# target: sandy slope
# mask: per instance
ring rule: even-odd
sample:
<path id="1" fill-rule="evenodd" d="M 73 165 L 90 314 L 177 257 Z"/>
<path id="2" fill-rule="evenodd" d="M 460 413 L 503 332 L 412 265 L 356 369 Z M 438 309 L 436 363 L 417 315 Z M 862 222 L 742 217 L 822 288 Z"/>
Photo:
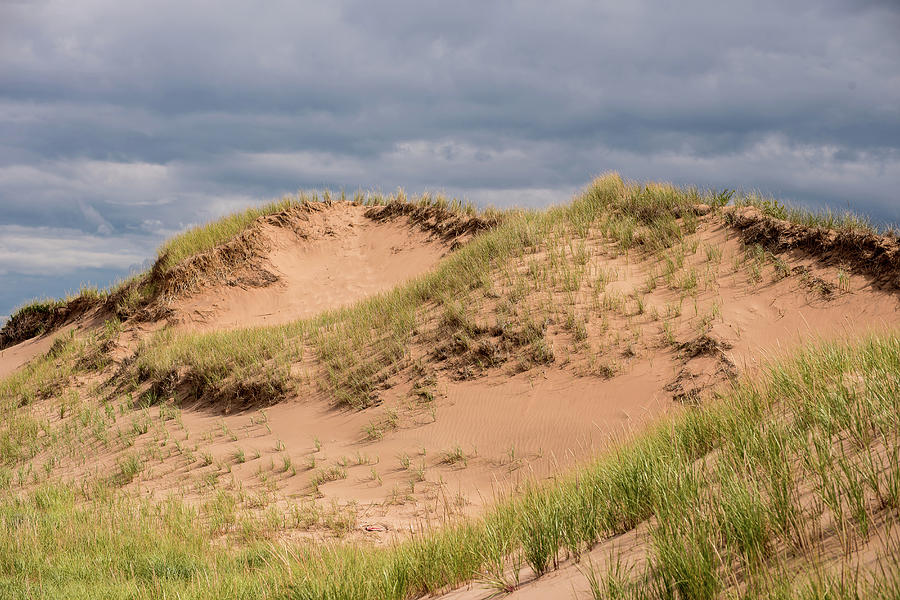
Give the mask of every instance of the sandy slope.
<path id="1" fill-rule="evenodd" d="M 200 500 L 207 485 L 221 485 L 244 494 L 270 494 L 278 503 L 315 502 L 326 511 L 351 506 L 357 517 L 356 535 L 380 541 L 424 521 L 438 522 L 450 513 L 476 514 L 496 497 L 529 480 L 547 478 L 593 456 L 619 438 L 637 430 L 661 414 L 683 406 L 673 398 L 679 389 L 703 391 L 722 382 L 728 370 L 751 371 L 761 361 L 811 340 L 856 337 L 871 330 L 900 324 L 900 303 L 896 295 L 877 290 L 864 276 L 853 276 L 845 289 L 825 295 L 807 286 L 812 277 L 835 282 L 837 272 L 801 254 L 783 256 L 794 275 L 775 280 L 768 270 L 760 280 L 749 281 L 746 271 L 731 266 L 743 251 L 735 233 L 708 218 L 699 231 L 698 247 L 721 248 L 721 261 L 708 263 L 700 250 L 686 261 L 709 270 L 715 284 L 687 301 L 664 285 L 645 295 L 644 312 L 592 319 L 587 323 L 588 347 L 612 368 L 602 376 L 572 345 L 571 334 L 557 325 L 547 331 L 557 359 L 551 364 L 513 374 L 509 364 L 465 379 L 435 364 L 435 400 L 425 405 L 413 398 L 411 378 L 400 374 L 381 394 L 381 405 L 362 411 L 336 410 L 316 379 L 312 356 L 296 368 L 311 374 L 296 397 L 267 409 L 226 415 L 185 405 L 179 419 L 163 424 L 179 451 L 168 444 L 153 464 L 129 487 L 159 498 L 174 492 Z M 445 244 L 401 220 L 374 223 L 357 206 L 339 205 L 316 215 L 302 235 L 288 228 L 268 227 L 269 252 L 265 263 L 278 280 L 265 287 L 219 286 L 180 301 L 174 306 L 178 326 L 200 330 L 280 323 L 346 305 L 427 271 L 449 250 Z M 591 270 L 615 272 L 605 290 L 630 297 L 660 265 L 651 259 L 607 254 L 602 239 L 590 238 Z M 692 341 L 709 315 L 709 336 L 719 344 L 714 352 L 690 356 L 662 337 L 660 316 L 677 307 L 680 316 L 670 318 L 676 342 Z M 62 460 L 58 472 L 72 480 L 113 467 L 123 451 L 99 449 L 93 461 Z M 10 372 L 51 345 L 47 338 L 27 341 L 0 353 L 0 374 Z M 575 569 L 543 577 L 541 586 L 557 582 L 552 594 L 571 595 Z M 341 466 L 347 477 L 321 484 L 317 495 L 310 498 L 310 481 L 317 472 Z M 120 340 L 130 347 L 155 327 L 128 329 Z M 412 348 L 413 358 L 424 358 L 430 349 L 426 340 Z M 149 447 L 160 434 L 139 436 L 136 449 Z M 125 411 L 120 426 L 128 430 L 136 416 Z M 374 523 L 387 532 L 365 533 L 361 528 Z M 480 590 L 469 590 L 452 597 L 480 597 Z M 523 590 L 514 597 L 550 597 Z M 52 421 L 54 408 L 50 402 L 42 409 Z M 88 394 L 92 380 L 81 381 L 82 394 Z M 474 313 L 491 309 L 487 305 L 470 307 Z M 294 469 L 281 468 L 287 458 Z"/>
<path id="2" fill-rule="evenodd" d="M 602 324 L 589 322 L 589 339 L 605 340 L 617 374 L 609 379 L 591 374 L 579 355 L 567 356 L 568 334 L 557 328 L 547 333 L 559 357 L 554 364 L 511 375 L 508 368 L 497 368 L 474 378 L 461 380 L 438 368 L 435 401 L 425 407 L 413 400 L 410 381 L 400 376 L 381 395 L 381 405 L 361 412 L 331 409 L 330 399 L 312 381 L 295 399 L 267 409 L 267 427 L 251 425 L 258 412 L 227 416 L 200 414 L 184 417 L 198 432 L 224 421 L 232 431 L 246 430 L 246 438 L 217 441 L 214 452 L 225 459 L 238 448 L 260 452 L 261 458 L 232 468 L 232 476 L 254 488 L 259 467 L 287 452 L 295 465 L 309 465 L 314 456 L 317 470 L 345 463 L 348 477 L 320 485 L 321 504 L 359 502 L 362 521 L 377 521 L 392 529 L 408 527 L 418 520 L 439 518 L 452 509 L 471 514 L 527 479 L 549 477 L 597 453 L 616 439 L 637 430 L 663 412 L 680 408 L 668 387 L 681 376 L 688 377 L 689 385 L 702 389 L 723 382 L 722 365 L 729 362 L 740 372 L 806 341 L 853 337 L 900 322 L 898 297 L 876 290 L 862 276 L 851 279 L 852 289 L 826 297 L 807 288 L 797 275 L 774 281 L 769 276 L 755 284 L 748 283 L 745 272 L 731 268 L 732 259 L 743 251 L 737 238 L 722 227 L 711 224 L 699 233 L 700 241 L 723 249 L 716 287 L 699 295 L 695 306 L 685 301 L 675 332 L 678 341 L 696 337 L 697 322 L 716 305 L 717 314 L 709 334 L 723 344 L 722 356 L 702 355 L 688 359 L 660 339 L 650 310 L 664 311 L 679 299 L 676 292 L 661 288 L 646 297 L 647 313 L 613 322 L 605 333 L 592 329 Z M 626 296 L 642 287 L 653 264 L 642 259 L 605 257 L 597 246 L 595 257 L 598 267 L 617 270 L 617 278 L 606 286 Z M 284 495 L 304 494 L 315 469 L 302 468 L 296 477 L 285 477 L 278 483 Z M 807 267 L 811 273 L 834 281 L 835 273 L 801 256 L 786 258 L 790 267 Z M 612 340 L 635 329 L 644 332 L 627 350 Z M 379 439 L 370 439 L 366 429 L 392 420 Z M 413 356 L 425 356 L 431 347 L 414 348 Z M 280 292 L 251 291 L 246 296 Z M 284 452 L 273 451 L 283 443 Z"/>
<path id="3" fill-rule="evenodd" d="M 302 236 L 290 228 L 267 226 L 265 232 L 270 250 L 266 257 L 267 267 L 279 280 L 265 287 L 220 287 L 212 288 L 175 304 L 176 319 L 189 327 L 202 330 L 276 324 L 313 316 L 324 311 L 348 305 L 364 297 L 387 290 L 430 269 L 448 250 L 447 245 L 429 234 L 410 226 L 405 220 L 375 222 L 364 217 L 365 207 L 348 204 L 338 204 L 325 211 L 311 214 L 310 222 L 304 223 Z"/>
<path id="4" fill-rule="evenodd" d="M 34 357 L 47 352 L 52 345 L 55 335 L 50 335 L 46 336 L 39 336 L 28 340 L 0 351 L 0 377 L 4 377 L 9 374 L 17 370 Z"/>
<path id="5" fill-rule="evenodd" d="M 98 317 L 96 311 L 92 311 L 76 321 L 46 334 L 40 335 L 4 349 L 0 351 L 0 379 L 20 369 L 32 359 L 49 351 L 56 339 L 63 335 L 67 335 L 74 331 L 89 330 L 103 323 Z"/>

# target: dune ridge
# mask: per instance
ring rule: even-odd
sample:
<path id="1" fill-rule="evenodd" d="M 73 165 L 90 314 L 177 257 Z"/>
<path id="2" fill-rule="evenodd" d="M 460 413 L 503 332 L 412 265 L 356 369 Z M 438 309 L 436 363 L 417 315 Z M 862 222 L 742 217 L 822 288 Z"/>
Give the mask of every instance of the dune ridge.
<path id="1" fill-rule="evenodd" d="M 186 578 L 154 579 L 156 588 L 205 598 L 232 586 L 278 597 L 407 598 L 428 594 L 480 599 L 502 591 L 516 597 L 604 597 L 591 586 L 617 586 L 626 597 L 712 597 L 741 591 L 763 596 L 832 583 L 832 573 L 860 572 L 855 591 L 891 584 L 898 497 L 889 458 L 898 446 L 895 405 L 900 272 L 900 247 L 892 232 L 879 232 L 858 218 L 793 213 L 767 199 L 632 182 L 608 173 L 568 203 L 545 211 L 485 211 L 431 196 L 286 201 L 197 229 L 164 247 L 153 269 L 111 291 L 21 310 L 0 333 L 0 398 L 6 419 L 0 429 L 1 515 L 23 496 L 52 505 L 64 521 L 86 506 L 108 512 L 113 497 L 140 511 L 181 510 L 196 524 L 184 527 L 203 551 L 173 545 L 161 568 L 188 563 Z M 244 555 L 216 548 L 221 543 L 265 548 L 261 575 L 239 576 Z M 157 575 L 129 574 L 118 561 L 108 584 L 116 593 Z M 217 585 L 202 584 L 209 559 L 227 564 Z M 774 481 L 777 468 L 797 473 L 793 479 Z M 46 550 L 60 567 L 71 555 Z"/>

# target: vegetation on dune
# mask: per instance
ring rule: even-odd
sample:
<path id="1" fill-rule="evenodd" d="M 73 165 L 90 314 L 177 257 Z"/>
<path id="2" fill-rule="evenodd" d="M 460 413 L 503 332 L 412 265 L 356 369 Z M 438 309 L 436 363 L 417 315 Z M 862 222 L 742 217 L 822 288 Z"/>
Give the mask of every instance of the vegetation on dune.
<path id="1" fill-rule="evenodd" d="M 711 402 L 687 405 L 640 435 L 550 484 L 527 486 L 521 494 L 500 500 L 481 517 L 426 528 L 386 546 L 284 542 L 277 533 L 324 520 L 337 532 L 354 528 L 354 516 L 304 503 L 256 501 L 259 511 L 238 511 L 236 495 L 218 487 L 216 477 L 260 456 L 239 446 L 225 459 L 201 454 L 169 436 L 164 423 L 180 419 L 173 398 L 187 396 L 233 407 L 277 401 L 306 380 L 297 365 L 317 370 L 336 404 L 360 410 L 376 402 L 379 387 L 403 368 L 420 374 L 438 362 L 459 378 L 510 362 L 514 370 L 561 360 L 548 338 L 550 327 L 564 331 L 573 348 L 593 359 L 605 351 L 589 346 L 598 333 L 621 324 L 624 352 L 650 323 L 663 343 L 685 353 L 716 353 L 715 340 L 705 337 L 717 306 L 700 315 L 696 299 L 720 274 L 722 248 L 701 245 L 695 234 L 705 214 L 722 210 L 732 196 L 658 184 L 634 184 L 612 174 L 599 178 L 569 204 L 541 212 L 511 211 L 442 261 L 433 272 L 356 305 L 285 325 L 198 334 L 163 329 L 151 336 L 113 372 L 109 350 L 123 325 L 115 318 L 90 335 L 61 335 L 51 350 L 0 384 L 0 596 L 103 597 L 408 599 L 473 580 L 499 592 L 516 588 L 522 564 L 540 576 L 569 560 L 578 561 L 597 598 L 713 598 L 718 596 L 840 598 L 900 595 L 900 539 L 895 528 L 900 514 L 900 334 L 888 333 L 851 345 L 825 344 L 768 367 L 764 374 L 734 381 Z M 157 502 L 122 491 L 163 454 L 209 468 L 197 485 L 213 490 L 192 506 L 176 496 Z M 188 232 L 160 249 L 167 269 L 238 236 L 256 219 L 299 205 L 289 199 Z M 749 245 L 734 260 L 733 270 L 754 286 L 769 268 L 775 281 L 791 275 L 786 263 L 760 245 Z M 59 460 L 88 461 L 93 451 L 114 445 L 121 450 L 113 467 L 72 484 L 53 476 Z M 793 214 L 779 204 L 743 198 L 770 217 L 870 234 L 864 222 Z M 626 297 L 606 285 L 617 278 L 613 262 L 633 255 L 648 259 L 645 285 Z M 347 477 L 346 459 L 329 467 L 317 462 L 318 438 L 307 465 L 314 486 Z M 677 339 L 673 323 L 693 298 L 697 339 Z M 849 286 L 849 275 L 841 270 L 837 286 L 802 271 L 800 281 L 824 294 Z M 473 208 L 427 196 L 408 203 L 471 215 Z M 632 552 L 619 556 L 605 543 L 635 530 Z M 442 455 L 444 464 L 465 466 L 469 457 L 459 445 Z M 401 194 L 355 199 L 374 206 L 407 201 Z M 582 558 L 599 544 L 611 557 L 602 567 Z M 140 277 L 128 284 L 134 306 L 146 300 Z M 396 415 L 369 427 L 372 439 L 396 423 Z M 605 363 L 590 366 L 593 375 L 612 376 L 615 366 Z M 651 302 L 660 287 L 672 301 L 664 307 Z M 859 556 L 874 547 L 878 560 L 867 566 Z M 297 472 L 289 456 L 283 454 L 282 474 Z M 135 443 L 145 434 L 155 441 L 144 448 Z M 222 423 L 222 439 L 238 440 Z M 415 470 L 404 454 L 401 469 Z M 430 390 L 414 387 L 428 401 Z M 131 418 L 124 430 L 116 419 Z"/>
<path id="2" fill-rule="evenodd" d="M 92 306 L 103 302 L 109 297 L 109 292 L 88 286 L 82 286 L 78 292 L 70 294 L 60 299 L 35 299 L 15 309 L 13 313 L 0 329 L 0 349 L 21 341 L 39 335 L 57 328 L 65 322 L 70 309 L 79 310 L 83 307 Z"/>
<path id="3" fill-rule="evenodd" d="M 157 251 L 157 268 L 164 271 L 188 258 L 202 253 L 232 239 L 246 229 L 256 219 L 302 205 L 314 199 L 300 193 L 297 197 L 288 196 L 260 207 L 255 207 L 227 215 L 204 224 L 193 227 L 167 240 Z"/>
<path id="4" fill-rule="evenodd" d="M 697 251 L 697 245 L 685 249 L 686 239 L 696 231 L 701 211 L 720 209 L 732 200 L 731 193 L 708 193 L 661 184 L 628 184 L 614 173 L 599 178 L 569 204 L 541 212 L 513 211 L 505 214 L 498 226 L 481 234 L 447 258 L 434 271 L 403 286 L 350 307 L 287 325 L 200 334 L 175 334 L 165 330 L 142 344 L 133 363 L 121 375 L 123 383 L 149 382 L 157 398 L 173 393 L 178 381 L 187 382 L 193 393 L 234 405 L 265 404 L 279 400 L 296 387 L 289 368 L 304 353 L 316 356 L 337 404 L 361 409 L 374 403 L 379 385 L 412 362 L 411 345 L 433 328 L 434 357 L 452 363 L 461 373 L 504 363 L 510 357 L 525 357 L 522 368 L 555 360 L 545 337 L 548 320 L 563 322 L 577 340 L 585 337 L 587 319 L 603 311 L 628 312 L 630 301 L 603 291 L 606 275 L 589 273 L 588 237 L 599 237 L 612 256 L 636 251 L 659 257 L 663 272 L 649 277 L 647 291 L 655 289 L 659 276 L 683 295 L 693 295 L 705 284 L 697 272 L 684 266 L 685 255 Z M 160 256 L 188 256 L 233 235 L 256 216 L 297 205 L 293 198 L 190 231 L 172 240 Z M 358 197 L 354 201 L 374 205 L 434 206 L 465 214 L 473 212 L 472 207 L 429 196 L 408 200 L 401 193 L 394 197 Z M 493 322 L 476 322 L 461 307 L 479 306 L 496 298 Z M 579 313 L 576 304 L 583 303 L 585 286 L 592 287 L 591 311 Z M 747 198 L 739 200 L 782 214 L 783 206 Z M 598 362 L 594 368 L 599 373 L 613 373 L 615 366 Z M 646 309 L 643 295 L 634 296 L 638 314 Z M 521 301 L 546 296 L 546 307 Z M 751 277 L 760 278 L 758 260 Z M 528 263 L 528 273 L 519 269 Z"/>
<path id="5" fill-rule="evenodd" d="M 161 330 L 138 348 L 136 360 L 128 367 L 138 381 L 151 381 L 150 396 L 156 401 L 175 396 L 176 384 L 183 383 L 189 386 L 191 397 L 201 398 L 205 396 L 211 401 L 219 401 L 222 409 L 238 408 L 240 404 L 266 405 L 274 398 L 281 398 L 292 389 L 290 365 L 301 359 L 303 350 L 296 337 L 294 327 L 240 329 L 215 335 L 199 334 L 176 334 L 171 330 Z M 187 371 L 179 374 L 178 370 L 185 367 Z"/>
<path id="6" fill-rule="evenodd" d="M 225 374 L 234 369 L 242 376 L 248 374 L 243 367 L 258 364 L 282 374 L 304 346 L 314 351 L 323 367 L 336 403 L 360 409 L 373 403 L 376 387 L 407 362 L 411 340 L 427 315 L 439 315 L 440 338 L 454 340 L 455 347 L 446 352 L 467 352 L 479 346 L 475 337 L 485 329 L 471 322 L 460 308 L 494 292 L 495 273 L 504 273 L 512 284 L 507 294 L 513 306 L 523 284 L 530 291 L 568 285 L 573 292 L 585 278 L 585 249 L 572 247 L 573 241 L 585 239 L 592 231 L 611 241 L 617 252 L 624 253 L 637 249 L 653 252 L 665 250 L 697 229 L 697 204 L 717 202 L 717 196 L 704 196 L 694 189 L 683 190 L 667 185 L 626 184 L 616 174 L 600 178 L 572 203 L 543 212 L 520 211 L 508 214 L 496 228 L 480 235 L 448 257 L 434 271 L 396 289 L 343 309 L 285 326 L 251 329 L 241 332 L 215 332 L 198 335 L 159 334 L 139 350 L 131 372 L 136 380 L 158 382 L 182 367 L 212 388 L 227 385 Z M 521 349 L 539 363 L 550 359 L 544 340 L 542 315 L 524 310 L 488 327 L 506 343 Z M 564 282 L 555 281 L 556 275 L 520 274 L 513 271 L 521 261 L 539 251 L 546 253 Z M 247 352 L 247 346 L 261 350 L 255 361 Z M 210 354 L 195 351 L 200 346 L 216 349 Z M 264 341 L 271 336 L 275 343 L 268 347 Z"/>
<path id="7" fill-rule="evenodd" d="M 191 509 L 175 499 L 160 503 L 125 496 L 99 481 L 79 487 L 45 483 L 26 495 L 15 494 L 10 473 L 0 478 L 7 489 L 0 500 L 0 587 L 6 594 L 57 597 L 128 597 L 409 598 L 474 579 L 502 590 L 516 585 L 511 568 L 523 562 L 541 574 L 607 540 L 649 521 L 649 538 L 642 546 L 647 558 L 637 567 L 612 557 L 608 570 L 583 567 L 598 586 L 598 597 L 647 598 L 712 598 L 729 588 L 745 597 L 855 598 L 897 593 L 900 575 L 894 567 L 900 554 L 896 527 L 900 504 L 900 337 L 891 333 L 851 346 L 831 344 L 805 351 L 796 359 L 771 366 L 766 377 L 740 381 L 717 402 L 683 411 L 554 485 L 530 487 L 522 495 L 502 501 L 482 518 L 424 531 L 386 548 L 339 544 L 322 547 L 268 541 L 267 534 L 289 524 L 291 511 L 280 511 L 276 520 L 235 521 L 227 502 Z M 883 544 L 880 563 L 858 571 L 854 556 L 869 544 Z M 221 522 L 232 522 L 245 541 L 226 545 L 217 542 Z"/>
<path id="8" fill-rule="evenodd" d="M 45 355 L 37 357 L 22 368 L 0 381 L 0 414 L 4 415 L 0 435 L 0 464 L 12 464 L 32 458 L 44 447 L 54 444 L 57 440 L 47 434 L 46 424 L 20 409 L 40 400 L 63 396 L 63 411 L 66 387 L 75 376 L 99 370 L 111 363 L 108 354 L 109 345 L 121 330 L 121 323 L 112 319 L 102 329 L 85 336 L 76 336 L 74 332 L 59 336 Z"/>
<path id="9" fill-rule="evenodd" d="M 86 308 L 105 305 L 121 320 L 133 316 L 164 291 L 158 280 L 177 266 L 236 239 L 258 220 L 317 202 L 346 201 L 367 206 L 403 206 L 407 208 L 434 209 L 448 215 L 479 216 L 475 207 L 470 203 L 431 194 L 410 198 L 400 189 L 395 195 L 359 191 L 351 197 L 326 191 L 301 192 L 264 205 L 236 212 L 188 230 L 171 238 L 158 249 L 156 261 L 151 269 L 114 284 L 109 289 L 85 288 L 62 299 L 39 299 L 15 309 L 8 322 L 13 325 L 0 332 L 0 347 L 41 333 L 77 316 Z M 573 231 L 583 234 L 597 216 L 596 209 L 611 209 L 618 213 L 618 218 L 605 225 L 603 232 L 619 242 L 625 251 L 636 244 L 657 250 L 668 246 L 679 233 L 672 225 L 673 218 L 690 217 L 699 202 L 718 208 L 730 203 L 737 207 L 753 206 L 769 217 L 823 230 L 839 230 L 865 234 L 893 233 L 891 230 L 880 231 L 865 218 L 849 212 L 812 211 L 796 209 L 756 193 L 735 196 L 733 191 L 702 192 L 694 188 L 677 188 L 667 184 L 625 184 L 615 173 L 597 179 L 583 195 L 563 210 L 552 210 L 546 213 L 531 213 L 533 220 L 548 222 L 566 218 Z M 498 212 L 487 208 L 479 215 L 493 224 L 506 216 L 524 217 L 520 211 Z M 608 198 L 597 203 L 599 190 L 609 185 L 616 189 L 617 199 L 612 205 Z M 529 239 L 514 240 L 515 245 L 528 247 Z M 476 269 L 476 274 L 484 276 L 484 269 Z M 56 320 L 47 316 L 53 313 L 58 313 Z"/>
<path id="10" fill-rule="evenodd" d="M 379 192 L 356 192 L 351 197 L 342 192 L 336 194 L 328 190 L 307 192 L 302 190 L 295 196 L 287 196 L 265 205 L 236 212 L 192 228 L 171 238 L 158 249 L 159 269 L 167 270 L 186 259 L 208 251 L 234 238 L 244 231 L 257 219 L 314 203 L 347 202 L 365 206 L 408 205 L 424 209 L 435 208 L 453 215 L 460 214 L 474 217 L 479 214 L 473 204 L 455 199 L 449 199 L 442 195 L 426 193 L 420 196 L 409 198 L 402 189 L 394 194 L 383 194 Z M 495 211 L 486 211 L 490 216 Z"/>
<path id="11" fill-rule="evenodd" d="M 812 210 L 794 207 L 757 192 L 752 192 L 741 195 L 733 200 L 736 207 L 754 207 L 769 217 L 806 227 L 829 230 L 836 230 L 871 235 L 896 235 L 896 230 L 893 226 L 880 227 L 875 224 L 866 216 L 847 211 L 836 212 L 828 209 Z M 733 192 L 727 192 L 729 199 L 733 196 Z"/>

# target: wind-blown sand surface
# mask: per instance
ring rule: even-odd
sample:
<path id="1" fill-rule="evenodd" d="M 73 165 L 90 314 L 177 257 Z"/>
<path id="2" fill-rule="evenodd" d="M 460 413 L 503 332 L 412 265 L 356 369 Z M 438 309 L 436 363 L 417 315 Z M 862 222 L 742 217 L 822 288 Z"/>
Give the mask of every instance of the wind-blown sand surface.
<path id="1" fill-rule="evenodd" d="M 173 308 L 184 325 L 195 330 L 225 329 L 285 323 L 349 305 L 363 298 L 389 289 L 427 271 L 450 250 L 446 243 L 404 222 L 377 222 L 364 217 L 365 207 L 348 204 L 336 204 L 326 211 L 312 214 L 301 235 L 288 228 L 269 226 L 263 230 L 270 250 L 266 257 L 267 268 L 279 279 L 266 287 L 214 287 L 175 304 Z"/>

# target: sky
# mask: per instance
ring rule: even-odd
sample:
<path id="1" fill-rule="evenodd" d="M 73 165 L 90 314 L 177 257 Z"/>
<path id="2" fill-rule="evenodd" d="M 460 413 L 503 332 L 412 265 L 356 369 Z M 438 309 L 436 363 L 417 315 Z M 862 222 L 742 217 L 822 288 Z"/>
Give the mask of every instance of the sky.
<path id="1" fill-rule="evenodd" d="M 718 0 L 509 2 L 216 0 L 212 1 L 0 0 L 0 319 L 26 300 L 74 291 L 83 282 L 104 286 L 150 264 L 162 240 L 191 225 L 301 189 L 441 191 L 482 205 L 538 207 L 567 201 L 595 176 L 614 169 L 627 178 L 722 189 L 755 190 L 804 206 L 856 210 L 886 223 L 900 220 L 900 2 L 816 0 L 732 2 Z"/>

